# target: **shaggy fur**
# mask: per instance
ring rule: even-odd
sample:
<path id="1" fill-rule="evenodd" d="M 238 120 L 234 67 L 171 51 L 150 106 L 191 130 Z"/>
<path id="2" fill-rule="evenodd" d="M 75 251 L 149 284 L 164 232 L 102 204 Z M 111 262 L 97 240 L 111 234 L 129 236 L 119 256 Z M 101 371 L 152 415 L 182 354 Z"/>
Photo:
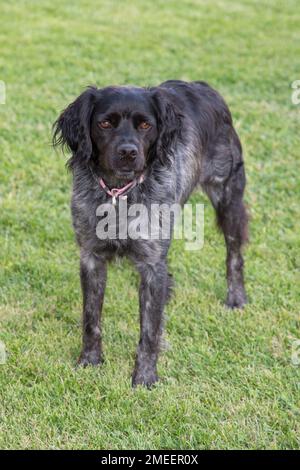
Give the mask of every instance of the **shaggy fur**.
<path id="1" fill-rule="evenodd" d="M 133 386 L 140 384 L 150 386 L 157 381 L 157 362 L 163 323 L 163 311 L 169 295 L 170 281 L 167 266 L 167 255 L 171 240 L 120 239 L 112 240 L 100 240 L 96 235 L 96 209 L 102 203 L 111 203 L 111 199 L 99 185 L 98 177 L 102 177 L 109 187 L 120 187 L 143 172 L 146 178 L 128 193 L 128 206 L 134 203 L 142 203 L 149 207 L 151 203 L 184 204 L 195 187 L 199 184 L 208 195 L 216 211 L 218 224 L 224 234 L 227 250 L 227 271 L 228 293 L 226 303 L 229 308 L 242 307 L 246 301 L 243 277 L 243 262 L 241 248 L 247 237 L 247 218 L 243 200 L 245 177 L 241 145 L 233 126 L 230 111 L 221 96 L 204 82 L 168 81 L 155 88 L 111 87 L 101 89 L 89 88 L 64 110 L 54 125 L 54 144 L 65 146 L 73 152 L 68 164 L 73 173 L 73 193 L 71 207 L 76 238 L 80 249 L 80 271 L 83 299 L 83 348 L 78 362 L 83 365 L 98 364 L 102 361 L 101 334 L 101 312 L 105 287 L 107 262 L 117 255 L 126 255 L 132 260 L 140 274 L 141 282 L 139 291 L 141 332 L 132 379 Z"/>

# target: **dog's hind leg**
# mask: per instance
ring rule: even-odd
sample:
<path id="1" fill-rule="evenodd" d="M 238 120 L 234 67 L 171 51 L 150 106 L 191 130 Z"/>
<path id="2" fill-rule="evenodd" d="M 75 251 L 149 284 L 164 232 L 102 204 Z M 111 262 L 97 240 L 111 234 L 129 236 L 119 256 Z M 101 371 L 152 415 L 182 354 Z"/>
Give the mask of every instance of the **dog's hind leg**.
<path id="1" fill-rule="evenodd" d="M 242 246 L 247 240 L 247 215 L 243 200 L 243 196 L 245 185 L 245 178 L 244 167 L 242 159 L 233 166 L 229 178 L 222 182 L 212 182 L 204 187 L 216 211 L 218 225 L 223 232 L 226 244 L 227 252 L 227 258 L 226 262 L 228 291 L 226 305 L 230 308 L 242 308 L 247 301 L 244 284 L 243 267 L 244 263 L 242 253 Z"/>

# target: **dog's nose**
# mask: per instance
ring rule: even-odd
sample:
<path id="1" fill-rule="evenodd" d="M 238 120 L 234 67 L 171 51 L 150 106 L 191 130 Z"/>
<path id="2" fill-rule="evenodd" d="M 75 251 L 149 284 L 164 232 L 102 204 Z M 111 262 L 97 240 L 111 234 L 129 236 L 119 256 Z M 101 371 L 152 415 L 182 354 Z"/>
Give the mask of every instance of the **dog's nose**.
<path id="1" fill-rule="evenodd" d="M 118 154 L 122 160 L 124 158 L 132 160 L 132 161 L 136 159 L 138 152 L 138 151 L 137 147 L 133 144 L 123 144 L 118 147 Z"/>

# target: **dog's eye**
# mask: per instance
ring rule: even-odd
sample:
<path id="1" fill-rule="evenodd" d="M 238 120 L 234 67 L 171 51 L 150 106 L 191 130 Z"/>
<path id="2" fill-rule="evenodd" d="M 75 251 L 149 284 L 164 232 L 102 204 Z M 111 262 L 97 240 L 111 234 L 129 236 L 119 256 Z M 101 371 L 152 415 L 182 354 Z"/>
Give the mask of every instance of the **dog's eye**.
<path id="1" fill-rule="evenodd" d="M 143 121 L 139 124 L 138 128 L 142 130 L 148 130 L 151 126 L 148 122 L 144 121 Z"/>
<path id="2" fill-rule="evenodd" d="M 99 127 L 101 127 L 103 129 L 111 129 L 112 127 L 112 125 L 110 121 L 109 120 L 105 120 L 103 121 L 102 121 L 98 123 Z"/>

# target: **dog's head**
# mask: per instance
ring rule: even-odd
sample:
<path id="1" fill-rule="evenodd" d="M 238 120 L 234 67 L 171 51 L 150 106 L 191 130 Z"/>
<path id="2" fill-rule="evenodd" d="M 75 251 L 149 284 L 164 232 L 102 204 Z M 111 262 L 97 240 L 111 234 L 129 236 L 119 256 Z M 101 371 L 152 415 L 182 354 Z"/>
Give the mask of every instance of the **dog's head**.
<path id="1" fill-rule="evenodd" d="M 142 173 L 147 166 L 157 158 L 164 164 L 168 162 L 177 138 L 180 133 L 181 115 L 172 99 L 171 95 L 166 89 L 160 88 L 109 87 L 100 89 L 90 87 L 65 109 L 54 125 L 54 144 L 65 146 L 73 152 L 68 164 L 72 169 L 77 165 L 87 165 L 93 162 L 99 169 L 112 174 L 118 178 L 128 180 Z"/>

